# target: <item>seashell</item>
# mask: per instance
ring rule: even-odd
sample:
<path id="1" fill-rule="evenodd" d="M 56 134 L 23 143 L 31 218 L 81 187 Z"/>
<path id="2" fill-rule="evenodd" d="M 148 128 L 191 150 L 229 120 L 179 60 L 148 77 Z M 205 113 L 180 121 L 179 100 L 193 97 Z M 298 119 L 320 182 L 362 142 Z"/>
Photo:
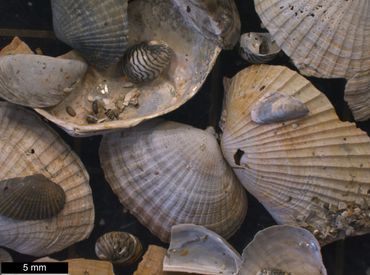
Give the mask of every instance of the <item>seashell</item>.
<path id="1" fill-rule="evenodd" d="M 273 93 L 267 94 L 253 105 L 251 109 L 251 119 L 256 123 L 260 124 L 264 124 L 280 122 L 287 121 L 303 117 L 308 114 L 309 110 L 302 102 L 289 95 L 284 94 L 277 92 Z"/>
<path id="2" fill-rule="evenodd" d="M 168 242 L 171 228 L 174 224 L 185 223 L 193 223 L 203 225 L 228 238 L 239 228 L 246 214 L 247 202 L 245 192 L 224 160 L 215 136 L 208 132 L 179 123 L 154 120 L 123 132 L 117 132 L 105 135 L 102 140 L 100 147 L 100 160 L 105 176 L 113 191 L 119 198 L 121 203 L 144 225 L 163 241 Z"/>
<path id="3" fill-rule="evenodd" d="M 49 219 L 26 221 L 20 221 L 0 216 L 0 246 L 7 247 L 21 253 L 37 256 L 50 254 L 65 248 L 88 237 L 94 225 L 94 210 L 93 201 L 89 184 L 89 177 L 82 163 L 79 159 L 55 132 L 48 126 L 35 114 L 19 106 L 4 102 L 0 102 L 0 146 L 1 150 L 0 159 L 1 168 L 0 175 L 1 180 L 18 177 L 24 177 L 37 174 L 41 174 L 64 189 L 66 200 L 63 210 L 56 216 Z"/>
<path id="4" fill-rule="evenodd" d="M 65 199 L 66 199 L 64 191 L 61 187 L 50 180 L 42 174 L 36 174 L 30 176 L 13 178 L 2 180 L 0 182 L 0 215 L 19 220 L 38 220 L 51 218 L 59 213 L 63 208 L 65 204 Z"/>
<path id="5" fill-rule="evenodd" d="M 51 3 L 53 19 L 53 24 L 55 35 L 62 41 L 78 51 L 88 60 L 88 62 L 99 67 L 104 67 L 118 62 L 123 55 L 128 45 L 128 31 L 127 0 L 84 1 L 82 0 L 52 0 Z"/>
<path id="6" fill-rule="evenodd" d="M 370 69 L 370 38 L 369 32 L 370 26 L 370 7 L 367 0 L 351 1 L 331 1 L 277 0 L 255 0 L 255 8 L 260 17 L 262 22 L 278 45 L 293 61 L 296 67 L 305 75 L 323 78 L 344 78 L 348 80 L 353 79 L 351 84 L 347 84 L 345 92 L 345 99 L 348 103 L 354 115 L 356 120 L 365 120 L 370 118 L 370 77 L 368 73 Z M 367 85 L 363 85 L 363 79 L 354 78 L 356 74 L 367 74 L 366 81 Z"/>
<path id="7" fill-rule="evenodd" d="M 135 270 L 134 275 L 166 275 L 169 273 L 164 272 L 163 269 L 163 260 L 167 251 L 166 249 L 155 245 L 149 245 L 147 250 L 143 256 L 142 260 L 139 264 L 136 271 Z M 180 274 L 178 275 L 182 275 L 184 274 Z"/>
<path id="8" fill-rule="evenodd" d="M 74 88 L 75 84 L 79 82 L 84 76 L 88 66 L 83 62 L 76 60 L 70 60 L 30 54 L 16 54 L 4 56 L 0 58 L 0 96 L 13 103 L 30 107 L 47 107 L 55 105 L 62 101 Z"/>
<path id="9" fill-rule="evenodd" d="M 272 39 L 270 33 L 261 33 L 252 32 L 248 33 L 241 34 L 240 41 L 240 53 L 241 57 L 250 63 L 254 63 L 258 64 L 262 63 L 266 63 L 272 60 L 279 54 L 281 50 Z"/>
<path id="10" fill-rule="evenodd" d="M 198 32 L 208 38 L 218 43 L 221 48 L 228 49 L 232 49 L 239 39 L 241 26 L 238 10 L 233 0 L 217 0 L 213 1 L 203 0 L 173 0 L 173 2 L 177 7 L 185 21 Z"/>
<path id="11" fill-rule="evenodd" d="M 98 238 L 95 245 L 95 252 L 99 259 L 108 260 L 114 264 L 130 265 L 136 261 L 142 255 L 143 249 L 140 240 L 136 237 L 131 234 L 124 232 L 110 232 L 105 234 Z"/>
<path id="12" fill-rule="evenodd" d="M 19 37 L 15 36 L 12 40 L 11 43 L 6 46 L 0 50 L 0 56 L 10 55 L 19 54 L 33 54 L 33 51 L 29 48 L 27 44 L 22 41 Z"/>
<path id="13" fill-rule="evenodd" d="M 223 134 L 221 140 L 221 145 L 224 156 L 245 188 L 261 202 L 278 223 L 294 225 L 306 228 L 315 234 L 322 245 L 348 236 L 365 234 L 370 231 L 369 207 L 370 203 L 370 140 L 366 133 L 357 128 L 355 124 L 340 121 L 333 107 L 327 98 L 316 89 L 312 84 L 295 72 L 287 68 L 279 66 L 254 65 L 238 73 L 232 80 L 224 101 L 224 109 Z M 310 110 L 307 116 L 290 121 L 261 125 L 251 121 L 251 110 L 256 102 L 271 92 L 276 92 L 293 97 L 303 103 Z"/>
<path id="14" fill-rule="evenodd" d="M 158 77 L 169 65 L 171 60 L 172 52 L 171 48 L 167 45 L 163 43 L 155 41 L 147 42 L 143 42 L 130 48 L 127 50 L 123 59 L 123 71 L 130 81 L 136 83 L 146 82 L 154 79 Z"/>
<path id="15" fill-rule="evenodd" d="M 9 252 L 8 253 L 5 249 L 1 248 L 0 249 L 0 263 L 5 262 L 13 262 L 13 259 Z"/>

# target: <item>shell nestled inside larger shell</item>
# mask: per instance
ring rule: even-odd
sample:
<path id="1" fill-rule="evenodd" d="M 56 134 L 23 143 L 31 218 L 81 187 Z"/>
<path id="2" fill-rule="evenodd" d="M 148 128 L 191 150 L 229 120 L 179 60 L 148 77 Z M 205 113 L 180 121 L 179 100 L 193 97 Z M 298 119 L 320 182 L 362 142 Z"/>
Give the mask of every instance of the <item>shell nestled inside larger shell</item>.
<path id="1" fill-rule="evenodd" d="M 0 179 L 6 179 L 41 174 L 60 186 L 65 192 L 66 202 L 61 212 L 51 219 L 27 221 L 20 221 L 0 216 L 0 246 L 8 247 L 21 253 L 38 256 L 49 254 L 64 249 L 72 244 L 88 237 L 94 225 L 94 207 L 90 187 L 88 183 L 89 177 L 83 165 L 79 159 L 54 131 L 33 113 L 13 104 L 1 102 L 0 107 Z"/>
<path id="2" fill-rule="evenodd" d="M 183 223 L 193 223 L 203 225 L 213 230 L 226 238 L 231 236 L 239 227 L 243 221 L 247 208 L 247 202 L 245 192 L 224 159 L 216 139 L 212 133 L 178 123 L 155 120 L 124 131 L 105 135 L 101 143 L 100 152 L 100 161 L 107 180 L 123 205 L 157 236 L 164 241 L 169 241 L 171 227 L 176 224 Z"/>
<path id="3" fill-rule="evenodd" d="M 278 66 L 254 65 L 238 73 L 232 80 L 224 101 L 224 114 L 222 124 L 223 131 L 221 146 L 225 157 L 242 183 L 265 207 L 272 215 L 278 223 L 297 225 L 310 230 L 324 244 L 347 236 L 358 235 L 370 232 L 370 138 L 354 124 L 340 121 L 328 99 L 303 77 L 288 68 Z M 283 122 L 279 122 L 262 125 L 253 122 L 251 112 L 254 106 L 270 93 L 280 93 L 294 98 L 304 104 L 309 111 L 308 115 Z"/>

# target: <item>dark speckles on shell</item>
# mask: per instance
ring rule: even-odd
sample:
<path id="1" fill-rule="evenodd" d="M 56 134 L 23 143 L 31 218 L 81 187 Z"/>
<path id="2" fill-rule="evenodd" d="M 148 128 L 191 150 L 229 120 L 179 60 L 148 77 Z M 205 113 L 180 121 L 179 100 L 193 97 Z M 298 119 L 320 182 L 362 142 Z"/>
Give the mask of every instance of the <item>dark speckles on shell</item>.
<path id="1" fill-rule="evenodd" d="M 100 236 L 95 245 L 95 252 L 98 257 L 103 260 L 108 260 L 115 264 L 129 265 L 135 262 L 141 255 L 143 250 L 140 241 L 134 236 L 128 233 L 124 232 L 110 232 Z"/>
<path id="2" fill-rule="evenodd" d="M 169 46 L 163 43 L 152 41 L 150 42 L 143 42 L 130 48 L 125 54 L 123 61 L 123 70 L 124 74 L 128 77 L 131 82 L 137 83 L 144 82 L 152 80 L 156 78 L 169 66 L 173 52 Z"/>
<path id="3" fill-rule="evenodd" d="M 0 181 L 0 215 L 19 220 L 38 220 L 51 218 L 59 213 L 64 207 L 66 198 L 64 191 L 61 187 L 39 173 L 31 176 L 11 178 Z"/>

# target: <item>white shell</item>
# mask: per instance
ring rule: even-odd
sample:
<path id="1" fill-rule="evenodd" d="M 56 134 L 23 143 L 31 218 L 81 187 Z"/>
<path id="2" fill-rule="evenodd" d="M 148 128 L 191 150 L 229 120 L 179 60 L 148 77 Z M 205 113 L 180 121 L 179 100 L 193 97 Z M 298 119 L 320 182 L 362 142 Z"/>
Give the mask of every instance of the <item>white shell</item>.
<path id="1" fill-rule="evenodd" d="M 255 8 L 263 23 L 279 46 L 292 60 L 302 74 L 324 78 L 341 78 L 352 79 L 352 82 L 347 84 L 345 92 L 345 97 L 357 121 L 370 118 L 370 78 L 369 74 L 370 66 L 370 7 L 367 0 L 350 1 L 288 0 L 255 0 Z M 367 74 L 365 86 L 364 81 L 354 76 L 357 74 Z"/>
<path id="2" fill-rule="evenodd" d="M 366 133 L 357 128 L 355 124 L 340 121 L 330 101 L 304 78 L 297 73 L 287 68 L 279 66 L 254 65 L 239 72 L 232 80 L 224 101 L 221 146 L 225 157 L 246 189 L 262 203 L 278 223 L 296 225 L 311 230 L 319 240 L 322 245 L 347 236 L 364 234 L 370 232 L 370 139 Z M 290 96 L 302 102 L 309 109 L 309 115 L 284 122 L 261 125 L 252 121 L 251 116 L 252 106 L 267 94 L 276 92 Z"/>
<path id="3" fill-rule="evenodd" d="M 64 249 L 72 244 L 88 237 L 94 225 L 94 209 L 88 175 L 83 165 L 79 159 L 55 132 L 33 113 L 18 106 L 4 102 L 0 102 L 0 146 L 1 150 L 0 159 L 0 179 L 25 176 L 40 173 L 62 187 L 66 196 L 66 202 L 62 211 L 56 216 L 50 219 L 30 221 L 19 221 L 0 216 L 0 246 L 4 246 L 22 253 L 36 256 L 45 255 Z"/>
<path id="4" fill-rule="evenodd" d="M 213 230 L 226 238 L 230 237 L 239 227 L 243 221 L 247 208 L 247 200 L 244 190 L 228 166 L 223 157 L 216 139 L 211 133 L 183 124 L 158 120 L 154 120 L 124 131 L 108 134 L 103 137 L 100 147 L 100 161 L 106 177 L 113 191 L 119 198 L 121 203 L 147 227 L 163 241 L 169 242 L 171 226 L 182 223 L 192 223 L 202 225 Z"/>

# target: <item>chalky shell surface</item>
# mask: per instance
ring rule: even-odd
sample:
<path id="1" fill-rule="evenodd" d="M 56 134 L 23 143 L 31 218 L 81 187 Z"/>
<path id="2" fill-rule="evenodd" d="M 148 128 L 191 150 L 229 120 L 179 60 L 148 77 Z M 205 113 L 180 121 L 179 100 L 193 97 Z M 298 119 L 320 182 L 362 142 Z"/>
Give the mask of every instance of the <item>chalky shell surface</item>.
<path id="1" fill-rule="evenodd" d="M 297 68 L 305 75 L 327 78 L 341 78 L 352 79 L 346 86 L 345 97 L 357 121 L 370 118 L 370 79 L 369 75 L 370 65 L 370 5 L 367 0 L 349 1 L 323 1 L 315 0 L 311 1 L 299 0 L 255 0 L 255 8 L 262 21 L 276 42 L 293 61 Z M 366 78 L 357 77 L 356 74 L 367 74 Z"/>
<path id="2" fill-rule="evenodd" d="M 230 237 L 239 227 L 243 221 L 247 208 L 247 202 L 245 193 L 242 187 L 223 158 L 217 140 L 211 133 L 179 123 L 155 120 L 121 132 L 108 134 L 103 137 L 100 147 L 100 160 L 105 176 L 113 191 L 119 198 L 121 203 L 158 237 L 163 241 L 168 242 L 170 237 L 170 230 L 173 225 L 181 223 L 192 223 L 202 225 L 213 230 L 226 238 Z"/>
<path id="3" fill-rule="evenodd" d="M 84 61 L 63 59 L 39 55 L 29 54 L 16 54 L 12 55 L 0 56 L 0 96 L 8 101 L 13 103 L 30 107 L 47 107 L 56 105 L 66 98 L 73 91 L 75 84 L 82 80 L 87 70 L 87 65 Z"/>
<path id="4" fill-rule="evenodd" d="M 280 66 L 254 65 L 238 73 L 232 80 L 224 100 L 224 109 L 221 124 L 223 131 L 221 146 L 225 157 L 242 183 L 265 207 L 278 223 L 295 225 L 307 228 L 319 239 L 322 245 L 347 236 L 358 235 L 370 232 L 370 161 L 370 140 L 366 133 L 359 129 L 352 123 L 340 121 L 328 99 L 304 78 L 290 69 Z M 251 107 L 269 92 L 277 92 L 292 96 L 306 105 L 309 111 L 307 116 L 285 122 L 260 125 L 251 120 Z"/>
<path id="5" fill-rule="evenodd" d="M 127 0 L 91 0 L 87 1 L 79 0 L 51 0 L 54 32 L 59 39 L 78 51 L 92 64 L 99 67 L 104 67 L 118 62 L 123 55 L 128 46 L 128 31 Z"/>
<path id="6" fill-rule="evenodd" d="M 40 173 L 62 187 L 66 196 L 66 203 L 63 209 L 57 216 L 47 220 L 19 221 L 2 216 L 0 216 L 0 245 L 10 248 L 24 254 L 37 256 L 50 254 L 61 250 L 75 243 L 88 237 L 93 227 L 94 221 L 94 209 L 90 186 L 88 185 L 89 177 L 81 161 L 52 129 L 46 125 L 33 113 L 13 104 L 0 102 L 0 145 L 1 149 L 0 160 L 1 167 L 0 174 L 0 179 L 4 179 L 27 176 Z"/>

